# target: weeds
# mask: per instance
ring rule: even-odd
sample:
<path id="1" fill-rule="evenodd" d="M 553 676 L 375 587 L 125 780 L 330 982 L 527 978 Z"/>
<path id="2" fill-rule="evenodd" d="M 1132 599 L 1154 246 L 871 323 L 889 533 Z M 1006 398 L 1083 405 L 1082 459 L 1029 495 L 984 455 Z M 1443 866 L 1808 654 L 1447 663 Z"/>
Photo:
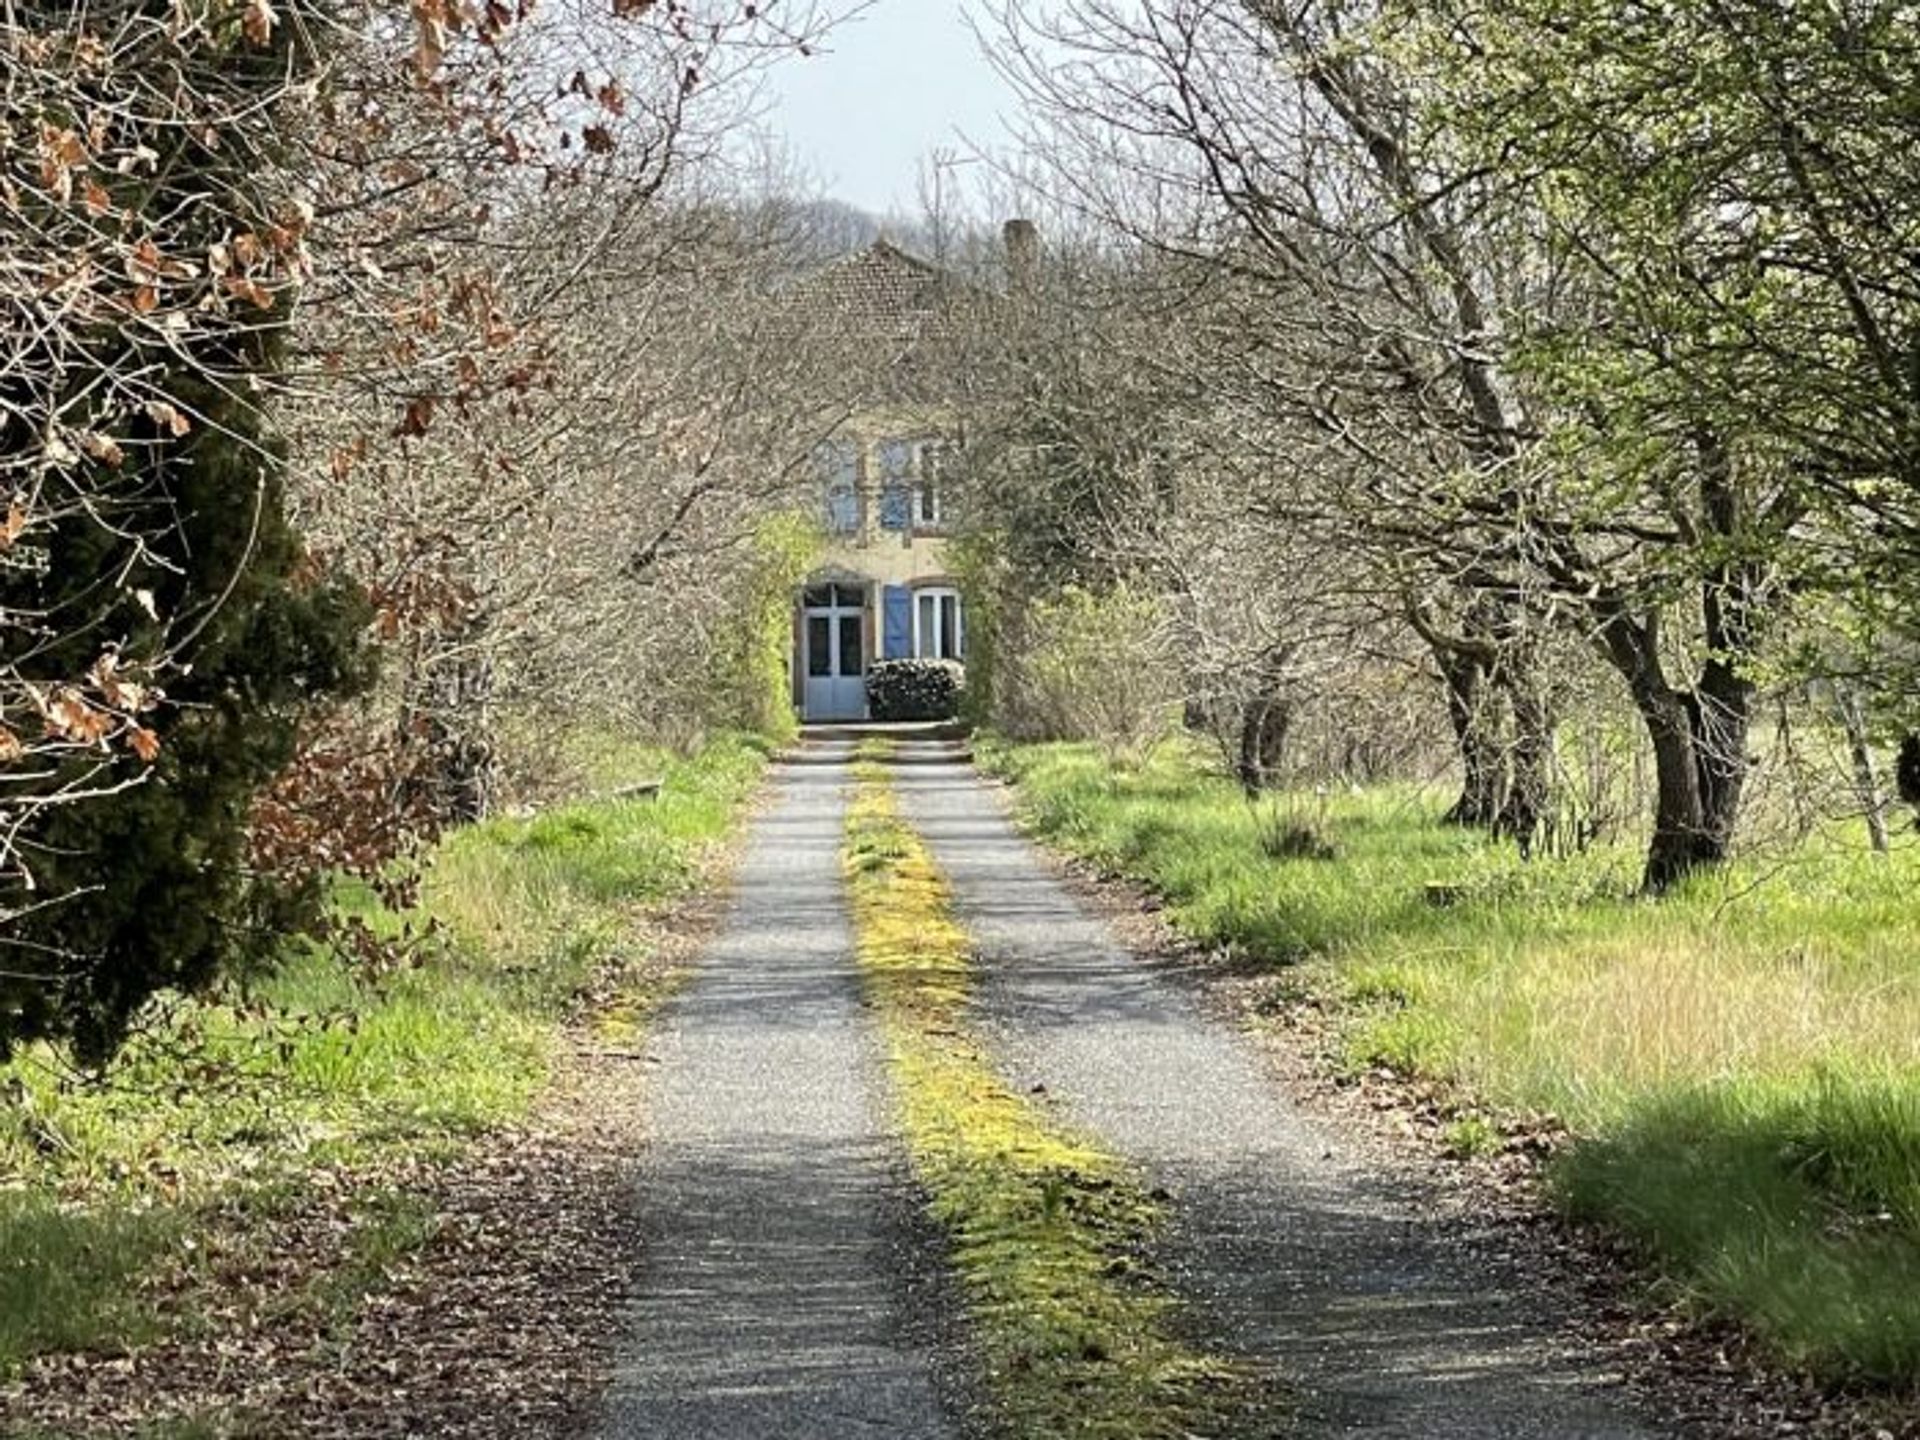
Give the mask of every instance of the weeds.
<path id="1" fill-rule="evenodd" d="M 1331 861 L 1338 856 L 1337 847 L 1327 836 L 1325 791 L 1318 793 L 1317 813 L 1310 811 L 1293 797 L 1269 798 L 1254 805 L 1253 818 L 1256 840 L 1261 854 L 1275 860 L 1302 859 Z"/>
<path id="2" fill-rule="evenodd" d="M 1486 1117 L 1476 1114 L 1467 1114 L 1449 1123 L 1444 1133 L 1443 1143 L 1448 1153 L 1459 1159 L 1469 1159 L 1494 1154 L 1504 1148 L 1505 1138 L 1500 1129 Z"/>

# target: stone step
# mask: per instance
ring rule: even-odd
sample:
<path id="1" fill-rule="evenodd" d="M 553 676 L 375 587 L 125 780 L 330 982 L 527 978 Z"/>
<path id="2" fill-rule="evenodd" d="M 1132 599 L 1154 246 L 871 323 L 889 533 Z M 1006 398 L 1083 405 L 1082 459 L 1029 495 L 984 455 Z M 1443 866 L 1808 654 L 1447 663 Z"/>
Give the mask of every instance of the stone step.
<path id="1" fill-rule="evenodd" d="M 913 741 L 897 741 L 887 763 L 894 765 L 956 765 L 971 764 L 974 758 L 972 747 L 964 741 L 939 740 L 935 741 L 917 740 Z M 774 760 L 783 765 L 829 766 L 851 764 L 856 758 L 856 743 L 851 741 L 823 741 L 804 736 L 799 742 L 778 753 Z"/>

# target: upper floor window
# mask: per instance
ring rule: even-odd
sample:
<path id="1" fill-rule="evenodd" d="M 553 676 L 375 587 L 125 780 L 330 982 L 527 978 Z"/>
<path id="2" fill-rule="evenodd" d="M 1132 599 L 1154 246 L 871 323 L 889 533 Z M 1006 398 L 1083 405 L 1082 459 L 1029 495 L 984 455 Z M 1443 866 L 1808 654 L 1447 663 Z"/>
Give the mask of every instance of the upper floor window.
<path id="1" fill-rule="evenodd" d="M 936 529 L 948 522 L 950 508 L 941 477 L 944 448 L 941 442 L 930 439 L 885 441 L 876 451 L 880 490 L 879 509 L 881 528 L 893 531 Z"/>
<path id="2" fill-rule="evenodd" d="M 859 509 L 857 451 L 850 442 L 828 442 L 817 450 L 817 462 L 824 479 L 824 519 L 828 532 L 834 534 L 851 534 L 859 529 Z"/>
<path id="3" fill-rule="evenodd" d="M 883 443 L 879 448 L 878 459 L 880 474 L 880 523 L 883 530 L 906 531 L 912 522 L 913 477 L 916 467 L 916 444 L 897 440 Z"/>

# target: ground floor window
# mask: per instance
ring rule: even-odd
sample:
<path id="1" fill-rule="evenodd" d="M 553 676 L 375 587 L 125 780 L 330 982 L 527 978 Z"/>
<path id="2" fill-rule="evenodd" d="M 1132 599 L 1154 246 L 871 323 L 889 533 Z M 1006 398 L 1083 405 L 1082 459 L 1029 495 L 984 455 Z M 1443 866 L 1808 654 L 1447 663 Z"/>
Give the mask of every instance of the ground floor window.
<path id="1" fill-rule="evenodd" d="M 921 589 L 915 593 L 914 653 L 918 658 L 959 660 L 963 657 L 964 647 L 960 599 L 958 592 L 951 589 Z"/>

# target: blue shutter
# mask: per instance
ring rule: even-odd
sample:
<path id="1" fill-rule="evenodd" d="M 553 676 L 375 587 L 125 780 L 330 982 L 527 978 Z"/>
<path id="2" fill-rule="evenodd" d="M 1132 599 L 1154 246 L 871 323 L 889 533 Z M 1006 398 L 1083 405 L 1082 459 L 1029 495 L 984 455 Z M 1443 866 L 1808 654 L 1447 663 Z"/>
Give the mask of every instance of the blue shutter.
<path id="1" fill-rule="evenodd" d="M 883 652 L 886 659 L 912 658 L 912 593 L 906 586 L 885 586 L 883 593 Z"/>

